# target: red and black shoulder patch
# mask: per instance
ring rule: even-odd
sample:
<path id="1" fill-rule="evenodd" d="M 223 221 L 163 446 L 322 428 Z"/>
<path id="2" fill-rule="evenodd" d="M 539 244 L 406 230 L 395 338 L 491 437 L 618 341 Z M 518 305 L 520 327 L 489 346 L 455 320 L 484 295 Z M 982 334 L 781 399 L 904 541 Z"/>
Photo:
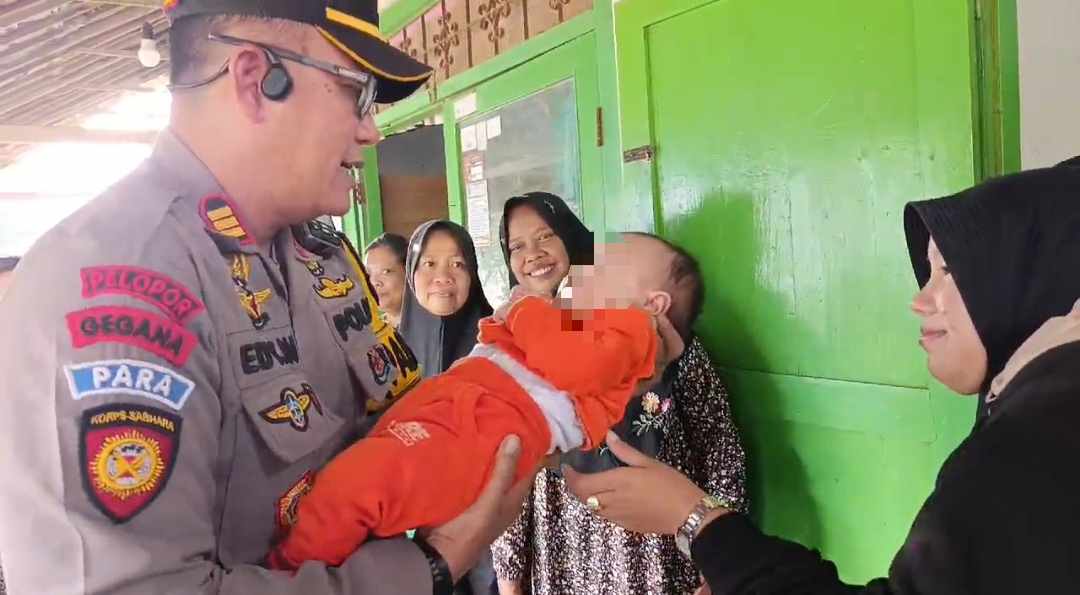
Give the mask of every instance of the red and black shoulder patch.
<path id="1" fill-rule="evenodd" d="M 220 235 L 230 238 L 243 245 L 253 244 L 255 240 L 246 230 L 240 219 L 238 212 L 231 200 L 224 195 L 214 194 L 203 197 L 200 202 L 200 215 L 209 230 Z"/>
<path id="2" fill-rule="evenodd" d="M 115 523 L 124 523 L 149 506 L 163 490 L 176 464 L 182 421 L 179 416 L 157 408 L 128 404 L 111 404 L 86 410 L 83 414 L 80 426 L 80 460 L 84 489 L 91 502 L 107 517 Z"/>

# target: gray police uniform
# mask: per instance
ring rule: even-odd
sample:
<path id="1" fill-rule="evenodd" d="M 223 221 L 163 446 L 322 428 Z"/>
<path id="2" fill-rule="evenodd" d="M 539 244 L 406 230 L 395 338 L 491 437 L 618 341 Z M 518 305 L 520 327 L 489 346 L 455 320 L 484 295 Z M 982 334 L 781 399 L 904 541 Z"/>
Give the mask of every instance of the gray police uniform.
<path id="1" fill-rule="evenodd" d="M 169 131 L 163 132 L 150 158 L 137 170 L 45 235 L 27 254 L 0 309 L 0 401 L 5 405 L 0 420 L 0 558 L 10 594 L 121 593 L 354 593 L 429 594 L 432 590 L 431 572 L 420 550 L 404 538 L 367 543 L 338 569 L 311 562 L 294 575 L 270 571 L 258 565 L 277 535 L 294 519 L 296 501 L 309 488 L 314 471 L 356 438 L 368 397 L 393 399 L 419 380 L 415 359 L 379 314 L 367 278 L 347 243 L 311 254 L 286 229 L 260 249 L 208 169 Z"/>

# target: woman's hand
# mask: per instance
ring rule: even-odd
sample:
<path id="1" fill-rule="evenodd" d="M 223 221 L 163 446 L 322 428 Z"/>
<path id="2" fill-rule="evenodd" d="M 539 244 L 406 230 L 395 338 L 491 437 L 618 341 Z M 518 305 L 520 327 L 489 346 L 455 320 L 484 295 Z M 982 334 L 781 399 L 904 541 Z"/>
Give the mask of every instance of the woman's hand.
<path id="1" fill-rule="evenodd" d="M 562 468 L 569 490 L 587 506 L 591 497 L 600 507 L 593 512 L 633 532 L 674 535 L 686 521 L 690 513 L 706 494 L 689 479 L 675 469 L 643 454 L 619 439 L 613 431 L 607 433 L 607 444 L 611 451 L 628 466 L 593 474 L 581 474 L 566 466 Z M 725 514 L 730 511 L 724 510 L 718 514 Z"/>

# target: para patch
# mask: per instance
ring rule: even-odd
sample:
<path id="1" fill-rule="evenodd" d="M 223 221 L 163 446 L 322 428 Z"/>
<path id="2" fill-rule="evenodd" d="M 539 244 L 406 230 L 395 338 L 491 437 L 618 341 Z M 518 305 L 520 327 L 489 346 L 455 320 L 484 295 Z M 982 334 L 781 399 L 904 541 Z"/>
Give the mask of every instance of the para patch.
<path id="1" fill-rule="evenodd" d="M 87 363 L 64 366 L 73 398 L 77 400 L 96 395 L 120 394 L 144 397 L 163 403 L 176 410 L 180 410 L 192 392 L 195 385 L 193 381 L 174 371 L 154 364 L 137 360 L 106 360 Z"/>
<path id="2" fill-rule="evenodd" d="M 248 285 L 251 273 L 250 262 L 244 254 L 238 254 L 233 257 L 231 268 L 231 274 L 241 305 L 251 321 L 255 329 L 263 329 L 270 320 L 269 314 L 265 311 L 263 304 L 268 301 L 273 294 L 271 289 L 253 290 Z"/>
<path id="3" fill-rule="evenodd" d="M 106 342 L 127 344 L 161 357 L 175 365 L 182 367 L 197 344 L 197 337 L 185 328 L 173 321 L 148 311 L 124 306 L 102 306 L 72 312 L 65 315 L 73 347 L 80 348 Z"/>
<path id="4" fill-rule="evenodd" d="M 182 420 L 179 416 L 159 409 L 134 405 L 112 404 L 84 411 L 80 426 L 80 459 L 84 488 L 91 502 L 114 523 L 124 523 L 149 506 L 163 490 L 176 463 Z"/>
<path id="5" fill-rule="evenodd" d="M 306 432 L 310 424 L 309 410 L 313 407 L 318 414 L 324 415 L 322 405 L 312 387 L 306 383 L 302 383 L 299 392 L 289 387 L 282 390 L 278 403 L 273 404 L 259 412 L 260 417 L 271 424 L 289 423 L 296 431 Z"/>
<path id="6" fill-rule="evenodd" d="M 205 309 L 204 304 L 184 286 L 162 273 L 136 267 L 112 265 L 82 268 L 80 272 L 82 283 L 82 297 L 89 299 L 106 294 L 117 294 L 130 296 L 153 305 L 178 323 L 184 324 Z"/>
<path id="7" fill-rule="evenodd" d="M 313 471 L 308 471 L 278 499 L 276 507 L 276 522 L 278 530 L 284 535 L 296 521 L 298 507 L 300 499 L 312 489 L 315 475 Z"/>

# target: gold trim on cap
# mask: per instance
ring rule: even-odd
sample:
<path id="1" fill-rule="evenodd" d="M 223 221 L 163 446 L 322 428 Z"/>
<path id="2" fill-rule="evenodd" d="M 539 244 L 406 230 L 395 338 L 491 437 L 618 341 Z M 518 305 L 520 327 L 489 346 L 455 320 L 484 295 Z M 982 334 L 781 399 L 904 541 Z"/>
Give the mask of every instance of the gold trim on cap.
<path id="1" fill-rule="evenodd" d="M 320 27 L 316 27 L 319 32 L 332 44 L 351 58 L 368 70 L 381 77 L 391 80 L 401 82 L 413 82 L 425 80 L 432 74 L 431 70 L 419 75 L 410 77 L 390 74 L 383 70 L 376 67 L 361 57 L 324 29 Z"/>
<path id="2" fill-rule="evenodd" d="M 354 16 L 327 6 L 326 11 L 327 18 L 332 21 L 346 26 L 375 37 L 381 41 L 386 41 L 379 30 L 374 24 Z"/>

